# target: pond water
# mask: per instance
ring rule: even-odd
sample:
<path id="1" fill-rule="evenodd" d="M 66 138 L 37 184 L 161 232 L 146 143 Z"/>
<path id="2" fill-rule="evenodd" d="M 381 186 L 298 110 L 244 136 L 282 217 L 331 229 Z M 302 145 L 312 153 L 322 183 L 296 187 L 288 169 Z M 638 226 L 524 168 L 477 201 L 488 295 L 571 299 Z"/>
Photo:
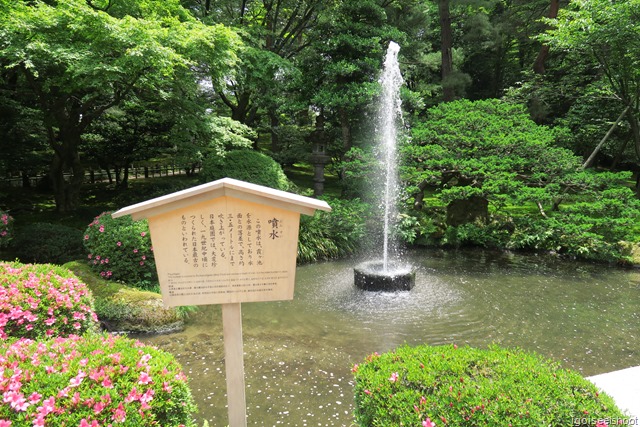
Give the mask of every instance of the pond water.
<path id="1" fill-rule="evenodd" d="M 640 365 L 640 272 L 546 257 L 479 251 L 436 251 L 414 250 L 406 258 L 417 267 L 416 285 L 410 292 L 378 293 L 362 291 L 353 285 L 353 267 L 358 261 L 338 261 L 302 266 L 297 269 L 294 301 L 242 304 L 248 426 L 352 426 L 353 390 L 351 367 L 373 352 L 384 352 L 401 345 L 456 343 L 484 347 L 492 343 L 535 351 L 587 376 Z M 223 343 L 220 306 L 204 306 L 191 318 L 184 332 L 169 335 L 140 338 L 145 342 L 172 352 L 183 365 L 200 409 L 197 418 L 201 425 L 204 418 L 213 426 L 227 426 Z"/>

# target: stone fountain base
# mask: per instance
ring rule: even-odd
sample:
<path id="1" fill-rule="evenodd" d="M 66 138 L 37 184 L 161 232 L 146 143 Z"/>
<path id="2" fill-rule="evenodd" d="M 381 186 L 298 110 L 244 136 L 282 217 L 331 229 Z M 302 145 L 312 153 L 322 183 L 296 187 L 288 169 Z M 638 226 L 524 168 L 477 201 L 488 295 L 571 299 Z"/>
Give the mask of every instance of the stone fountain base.
<path id="1" fill-rule="evenodd" d="M 358 288 L 369 291 L 407 291 L 412 289 L 415 284 L 415 271 L 411 266 L 394 263 L 389 263 L 386 272 L 383 267 L 383 261 L 368 261 L 360 264 L 354 268 L 354 283 Z"/>

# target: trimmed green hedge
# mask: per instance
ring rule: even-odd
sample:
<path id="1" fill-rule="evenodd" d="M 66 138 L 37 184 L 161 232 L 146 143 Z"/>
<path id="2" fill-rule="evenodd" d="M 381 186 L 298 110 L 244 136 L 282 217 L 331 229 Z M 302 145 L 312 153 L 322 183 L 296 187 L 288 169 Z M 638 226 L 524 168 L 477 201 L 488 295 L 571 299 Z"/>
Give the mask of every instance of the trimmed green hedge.
<path id="1" fill-rule="evenodd" d="M 233 150 L 226 153 L 224 157 L 213 156 L 204 160 L 200 174 L 200 179 L 204 182 L 213 181 L 227 177 L 236 179 L 281 190 L 289 190 L 290 184 L 280 165 L 270 157 L 257 151 L 248 149 L 241 150 Z"/>
<path id="2" fill-rule="evenodd" d="M 428 425 L 465 427 L 490 426 L 593 426 L 598 419 L 623 419 L 623 415 L 610 397 L 599 392 L 593 384 L 579 375 L 537 355 L 520 350 L 505 349 L 495 346 L 485 349 L 449 346 L 436 346 L 402 347 L 388 353 L 370 355 L 364 363 L 354 366 L 355 384 L 355 415 L 359 426 L 391 427 Z"/>

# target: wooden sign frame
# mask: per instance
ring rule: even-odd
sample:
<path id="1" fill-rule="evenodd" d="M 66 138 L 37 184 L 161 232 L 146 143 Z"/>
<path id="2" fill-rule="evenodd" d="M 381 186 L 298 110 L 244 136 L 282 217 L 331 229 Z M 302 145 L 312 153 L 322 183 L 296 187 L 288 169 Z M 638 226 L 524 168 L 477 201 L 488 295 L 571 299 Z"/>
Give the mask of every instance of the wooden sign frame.
<path id="1" fill-rule="evenodd" d="M 145 219 L 149 221 L 150 232 L 163 300 L 166 306 L 222 304 L 222 308 L 229 419 L 230 427 L 246 427 L 246 409 L 244 379 L 241 303 L 293 299 L 299 223 L 299 214 L 313 215 L 316 210 L 331 211 L 330 205 L 323 201 L 229 178 L 219 180 L 120 209 L 111 216 L 115 218 L 130 214 L 134 220 Z"/>

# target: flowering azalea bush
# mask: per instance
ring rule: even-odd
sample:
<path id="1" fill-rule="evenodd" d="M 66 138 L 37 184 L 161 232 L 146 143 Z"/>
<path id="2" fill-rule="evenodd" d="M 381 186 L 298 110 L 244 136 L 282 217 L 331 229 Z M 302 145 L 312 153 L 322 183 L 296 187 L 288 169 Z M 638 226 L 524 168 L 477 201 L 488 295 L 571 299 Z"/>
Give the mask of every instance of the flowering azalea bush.
<path id="1" fill-rule="evenodd" d="M 113 219 L 108 211 L 95 218 L 89 225 L 84 234 L 84 244 L 88 254 L 88 260 L 91 266 L 105 279 L 121 281 L 143 289 L 156 289 L 158 281 L 147 220 L 134 221 L 128 216 Z"/>
<path id="2" fill-rule="evenodd" d="M 144 427 L 151 426 L 174 427 L 187 427 L 195 425 L 191 415 L 196 408 L 184 375 L 174 357 L 170 354 L 122 336 L 87 334 L 83 337 L 74 335 L 37 341 L 24 339 L 0 345 L 0 391 L 2 398 L 0 405 L 0 426 L 93 427 Z"/>
<path id="3" fill-rule="evenodd" d="M 10 337 L 36 339 L 48 336 L 65 336 L 71 334 L 79 334 L 97 328 L 98 320 L 93 308 L 93 298 L 87 286 L 76 278 L 69 270 L 55 265 L 41 264 L 0 263 L 0 339 L 6 339 Z"/>
<path id="4" fill-rule="evenodd" d="M 14 219 L 6 212 L 0 209 L 0 248 L 8 246 L 12 239 L 13 235 L 13 225 Z"/>
<path id="5" fill-rule="evenodd" d="M 624 419 L 623 415 L 609 396 L 599 393 L 594 384 L 572 371 L 560 368 L 558 364 L 544 359 L 535 354 L 493 346 L 488 349 L 450 346 L 437 346 L 401 347 L 392 352 L 370 355 L 364 363 L 354 366 L 355 384 L 355 410 L 356 420 L 360 426 L 425 426 L 430 427 L 453 426 L 461 427 L 482 426 L 593 426 L 597 420 L 602 420 L 602 427 L 607 420 Z"/>

